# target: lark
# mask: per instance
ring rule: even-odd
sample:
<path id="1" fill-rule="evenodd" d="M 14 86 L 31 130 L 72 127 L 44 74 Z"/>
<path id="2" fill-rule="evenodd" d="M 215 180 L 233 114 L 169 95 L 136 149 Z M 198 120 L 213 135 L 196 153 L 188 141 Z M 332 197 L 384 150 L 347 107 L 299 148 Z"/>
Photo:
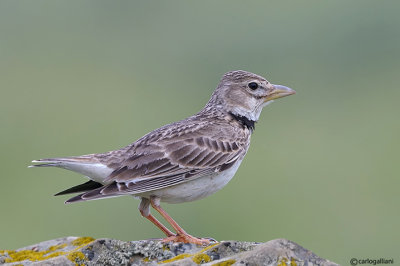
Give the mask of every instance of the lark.
<path id="1" fill-rule="evenodd" d="M 105 153 L 68 157 L 53 158 L 34 160 L 32 167 L 57 167 L 77 172 L 87 177 L 89 181 L 58 193 L 56 195 L 80 193 L 64 202 L 70 203 L 128 195 L 133 196 L 140 199 L 139 210 L 142 216 L 148 219 L 166 234 L 165 241 L 192 243 L 203 245 L 210 243 L 210 239 L 191 236 L 173 220 L 160 205 L 161 202 L 172 203 L 180 203 L 198 200 L 208 196 L 223 188 L 234 176 L 249 148 L 251 136 L 263 108 L 275 99 L 294 94 L 295 91 L 285 86 L 272 84 L 261 76 L 246 71 L 238 70 L 225 73 L 208 102 L 200 112 L 181 121 L 166 125 L 147 134 L 133 143 L 123 148 Z M 158 212 L 168 222 L 175 232 L 168 229 L 150 213 L 150 206 Z"/>

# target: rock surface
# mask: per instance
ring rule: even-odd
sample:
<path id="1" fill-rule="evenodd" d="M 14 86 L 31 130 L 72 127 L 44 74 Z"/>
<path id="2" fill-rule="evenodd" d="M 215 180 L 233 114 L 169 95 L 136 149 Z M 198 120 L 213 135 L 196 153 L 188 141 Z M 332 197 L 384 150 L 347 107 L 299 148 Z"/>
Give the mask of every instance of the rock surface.
<path id="1" fill-rule="evenodd" d="M 149 266 L 161 264 L 166 265 L 213 265 L 218 266 L 241 265 L 277 265 L 281 266 L 290 265 L 317 265 L 332 266 L 337 264 L 321 258 L 310 251 L 289 240 L 283 239 L 277 239 L 264 243 L 229 241 L 224 241 L 212 244 L 206 247 L 197 246 L 192 244 L 176 243 L 163 243 L 158 240 L 147 240 L 126 242 L 112 239 L 95 239 L 88 237 L 67 237 L 43 242 L 13 251 L 9 250 L 0 250 L 0 264 L 9 266 L 14 265 L 131 265 L 144 265 Z"/>

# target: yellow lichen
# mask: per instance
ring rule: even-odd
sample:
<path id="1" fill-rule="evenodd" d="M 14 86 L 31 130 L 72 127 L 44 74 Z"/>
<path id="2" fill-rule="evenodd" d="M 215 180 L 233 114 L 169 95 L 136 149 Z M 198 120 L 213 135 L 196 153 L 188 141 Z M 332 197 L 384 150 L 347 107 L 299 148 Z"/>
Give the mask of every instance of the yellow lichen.
<path id="1" fill-rule="evenodd" d="M 286 262 L 288 262 L 288 259 L 284 257 L 279 261 L 278 260 L 278 265 L 276 266 L 288 266 Z"/>
<path id="2" fill-rule="evenodd" d="M 94 241 L 95 239 L 91 237 L 81 237 L 79 238 L 78 238 L 72 241 L 71 244 L 75 246 L 79 246 L 80 247 L 88 244 Z"/>
<path id="3" fill-rule="evenodd" d="M 5 262 L 15 262 L 27 260 L 34 261 L 40 261 L 66 254 L 66 252 L 56 252 L 50 253 L 53 251 L 49 250 L 42 251 L 26 250 L 23 250 L 19 251 L 8 251 L 7 253 L 10 258 L 5 258 Z"/>
<path id="4" fill-rule="evenodd" d="M 297 266 L 296 260 L 293 258 L 291 258 L 291 260 L 290 265 L 293 266 Z"/>
<path id="5" fill-rule="evenodd" d="M 76 263 L 76 260 L 85 260 L 86 258 L 86 257 L 82 252 L 78 251 L 74 251 L 70 252 L 67 256 L 67 258 L 71 261 Z"/>
<path id="6" fill-rule="evenodd" d="M 50 258 L 56 257 L 67 254 L 67 252 L 57 251 L 59 252 L 54 252 L 42 258 L 44 259 L 41 260 L 46 260 Z"/>
<path id="7" fill-rule="evenodd" d="M 90 243 L 94 241 L 94 239 L 90 237 L 83 237 L 75 239 L 70 243 L 77 248 L 69 252 L 56 251 L 67 247 L 66 243 L 49 247 L 47 250 L 40 251 L 32 250 L 22 250 L 18 251 L 10 250 L 1 250 L 0 254 L 5 254 L 9 256 L 5 258 L 5 262 L 8 263 L 17 262 L 26 260 L 33 261 L 41 261 L 60 256 L 67 255 L 68 260 L 69 259 L 77 265 L 76 259 L 81 261 L 86 259 L 85 255 L 81 252 L 77 251 L 77 250 Z"/>
<path id="8" fill-rule="evenodd" d="M 190 257 L 194 257 L 191 259 L 197 264 L 209 262 L 211 261 L 211 257 L 206 254 L 204 254 L 204 252 L 216 246 L 217 245 L 219 245 L 219 243 L 217 243 L 206 247 L 200 251 L 194 254 L 189 254 L 185 253 L 164 261 L 160 263 L 166 263 L 175 261 Z"/>
<path id="9" fill-rule="evenodd" d="M 68 259 L 73 262 L 74 262 L 76 266 L 81 265 L 77 263 L 80 261 L 83 261 L 87 259 L 85 255 L 81 252 L 77 250 L 93 242 L 95 239 L 91 237 L 81 237 L 76 239 L 71 242 L 72 245 L 77 246 L 75 249 L 68 253 L 67 258 Z"/>
<path id="10" fill-rule="evenodd" d="M 199 252 L 197 253 L 202 253 L 220 244 L 221 243 L 217 243 L 210 245 L 206 247 Z"/>
<path id="11" fill-rule="evenodd" d="M 230 259 L 228 260 L 227 260 L 217 263 L 211 265 L 213 266 L 229 266 L 235 263 L 236 261 L 237 260 Z"/>
<path id="12" fill-rule="evenodd" d="M 167 263 L 172 262 L 186 258 L 193 256 L 190 254 L 184 253 L 179 255 L 178 255 L 170 259 L 166 260 L 160 263 Z"/>
<path id="13" fill-rule="evenodd" d="M 83 261 L 87 259 L 85 255 L 82 252 L 78 251 L 77 250 L 89 244 L 95 240 L 94 238 L 90 237 L 81 237 L 76 239 L 71 242 L 72 245 L 77 246 L 75 249 L 68 253 L 67 258 L 68 259 L 73 262 L 74 262 L 76 266 L 82 265 L 84 264 L 78 264 L 77 260 L 78 261 Z"/>
<path id="14" fill-rule="evenodd" d="M 60 249 L 61 249 L 67 246 L 67 245 L 65 242 L 64 244 L 56 245 L 49 247 L 48 251 L 50 252 L 53 251 Z"/>
<path id="15" fill-rule="evenodd" d="M 206 263 L 211 261 L 211 257 L 209 255 L 205 254 L 195 254 L 192 259 L 196 264 Z"/>
<path id="16" fill-rule="evenodd" d="M 45 253 L 44 251 L 40 252 L 35 251 L 31 250 L 23 250 L 19 251 L 10 251 L 9 250 L 8 255 L 10 258 L 6 258 L 5 261 L 6 263 L 15 262 L 26 260 L 36 261 L 43 257 L 43 256 Z"/>

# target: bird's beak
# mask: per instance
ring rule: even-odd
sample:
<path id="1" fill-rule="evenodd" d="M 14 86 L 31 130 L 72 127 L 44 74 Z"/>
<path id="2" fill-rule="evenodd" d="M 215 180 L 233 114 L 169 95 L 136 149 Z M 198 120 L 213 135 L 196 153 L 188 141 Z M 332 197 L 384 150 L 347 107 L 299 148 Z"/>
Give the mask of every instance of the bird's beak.
<path id="1" fill-rule="evenodd" d="M 265 102 L 279 98 L 291 95 L 296 93 L 295 90 L 292 89 L 282 85 L 273 85 L 273 87 L 269 94 L 265 97 Z"/>

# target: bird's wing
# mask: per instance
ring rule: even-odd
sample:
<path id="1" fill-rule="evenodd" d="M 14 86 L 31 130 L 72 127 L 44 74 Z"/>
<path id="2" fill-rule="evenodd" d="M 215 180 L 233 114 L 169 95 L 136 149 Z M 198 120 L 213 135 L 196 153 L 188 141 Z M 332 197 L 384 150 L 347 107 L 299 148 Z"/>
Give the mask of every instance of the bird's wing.
<path id="1" fill-rule="evenodd" d="M 217 125 L 192 124 L 190 127 L 187 123 L 183 126 L 176 125 L 174 127 L 152 132 L 125 149 L 120 150 L 113 154 L 107 155 L 109 166 L 115 169 L 106 180 L 107 185 L 82 194 L 67 201 L 71 202 L 130 194 L 136 194 L 164 188 L 195 179 L 199 177 L 222 171 L 227 169 L 244 156 L 247 150 L 247 140 L 236 132 L 225 132 Z M 232 134 L 239 136 L 233 139 Z"/>

